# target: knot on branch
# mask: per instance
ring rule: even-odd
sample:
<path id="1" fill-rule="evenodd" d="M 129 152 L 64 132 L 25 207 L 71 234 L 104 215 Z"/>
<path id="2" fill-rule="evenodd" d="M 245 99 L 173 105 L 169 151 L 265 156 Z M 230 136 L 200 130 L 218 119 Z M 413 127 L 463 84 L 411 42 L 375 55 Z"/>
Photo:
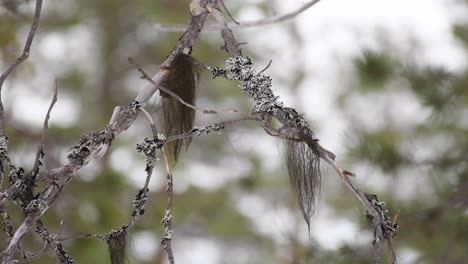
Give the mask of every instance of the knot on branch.
<path id="1" fill-rule="evenodd" d="M 114 134 L 115 133 L 117 134 L 128 129 L 132 124 L 133 122 L 137 117 L 139 112 L 141 111 L 142 103 L 139 102 L 134 100 L 130 103 L 128 107 L 124 108 L 118 108 L 121 110 L 117 113 L 114 113 L 114 114 L 111 119 L 109 130 L 112 130 Z"/>
<path id="2" fill-rule="evenodd" d="M 38 199 L 34 199 L 29 203 L 25 209 L 25 213 L 29 215 L 29 214 L 34 215 L 40 214 L 42 211 L 46 209 L 47 205 L 43 200 Z"/>
<path id="3" fill-rule="evenodd" d="M 9 176 L 9 183 L 11 183 L 17 185 L 21 184 L 21 183 L 24 178 L 25 172 L 24 174 L 24 169 L 21 167 L 17 168 L 19 169 L 14 169 L 10 171 Z M 17 187 L 19 187 L 18 185 Z"/>
<path id="4" fill-rule="evenodd" d="M 379 216 L 382 220 L 380 224 L 380 227 L 382 231 L 382 234 L 383 238 L 388 239 L 394 237 L 397 233 L 399 227 L 399 223 L 394 223 L 390 217 L 388 215 L 389 210 L 385 208 L 385 202 L 383 201 L 378 200 L 378 196 L 373 194 L 369 194 L 365 193 L 366 197 L 376 211 L 378 212 Z M 367 214 L 367 217 L 372 221 L 374 218 L 374 216 L 370 214 Z"/>
<path id="5" fill-rule="evenodd" d="M 70 152 L 67 157 L 71 164 L 82 165 L 87 164 L 92 156 L 101 150 L 103 146 L 107 146 L 110 145 L 114 137 L 114 135 L 111 129 L 106 129 L 99 132 L 92 132 L 88 134 L 83 135 L 77 144 L 70 149 Z"/>
<path id="6" fill-rule="evenodd" d="M 207 12 L 205 8 L 207 4 L 208 1 L 206 0 L 194 0 L 190 3 L 189 7 L 192 15 L 195 16 L 199 16 Z"/>

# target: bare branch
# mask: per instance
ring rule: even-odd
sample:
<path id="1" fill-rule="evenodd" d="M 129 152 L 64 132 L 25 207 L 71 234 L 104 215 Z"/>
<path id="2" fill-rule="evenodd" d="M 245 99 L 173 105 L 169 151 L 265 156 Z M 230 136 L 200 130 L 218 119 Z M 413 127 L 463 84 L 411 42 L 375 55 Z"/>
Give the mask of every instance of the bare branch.
<path id="1" fill-rule="evenodd" d="M 45 251 L 46 251 L 48 247 L 52 248 L 56 256 L 58 264 L 59 263 L 68 264 L 72 264 L 73 262 L 67 251 L 64 247 L 61 242 L 57 240 L 58 234 L 59 236 L 60 230 L 57 234 L 53 234 L 48 231 L 41 220 L 37 220 L 39 221 L 36 221 L 36 231 L 42 239 L 46 244 L 46 246 Z M 37 253 L 40 254 L 40 252 Z"/>
<path id="2" fill-rule="evenodd" d="M 224 2 L 224 0 L 220 0 L 221 4 L 223 8 L 226 12 L 227 14 L 230 18 L 236 25 L 240 25 L 240 24 L 232 15 L 227 7 Z"/>
<path id="3" fill-rule="evenodd" d="M 319 0 L 313 0 L 309 2 L 300 7 L 296 10 L 292 12 L 282 15 L 275 16 L 268 18 L 255 21 L 247 22 L 242 22 L 240 26 L 238 27 L 250 27 L 261 26 L 271 24 L 279 23 L 294 18 L 303 12 L 307 10 L 319 2 L 321 1 Z"/>
<path id="4" fill-rule="evenodd" d="M 55 85 L 54 94 L 50 105 L 46 114 L 45 119 L 43 124 L 43 128 L 42 137 L 38 149 L 33 167 L 31 171 L 31 176 L 33 179 L 36 178 L 38 171 L 39 173 L 39 168 L 41 164 L 40 159 L 43 158 L 44 154 L 44 147 L 45 141 L 47 137 L 48 122 L 49 122 L 51 112 L 57 101 L 58 89 L 57 85 L 57 81 L 55 81 Z"/>
<path id="5" fill-rule="evenodd" d="M 32 254 L 32 255 L 25 259 L 17 260 L 13 260 L 12 263 L 18 264 L 29 263 L 38 259 L 45 255 L 46 252 L 50 249 L 50 245 L 47 245 L 42 248 L 42 249 L 37 252 Z"/>
<path id="6" fill-rule="evenodd" d="M 235 38 L 233 33 L 226 22 L 223 15 L 222 14 L 217 8 L 214 4 L 208 4 L 207 6 L 207 10 L 213 15 L 218 23 L 221 33 L 221 35 L 224 41 L 225 42 L 224 47 L 228 53 L 232 56 L 240 56 L 242 55 L 241 51 L 239 47 L 240 45 Z"/>
<path id="7" fill-rule="evenodd" d="M 235 28 L 241 28 L 254 27 L 268 25 L 283 22 L 287 20 L 292 19 L 310 8 L 321 1 L 319 0 L 313 0 L 303 5 L 294 11 L 288 13 L 267 18 L 253 21 L 239 22 L 239 24 L 233 23 L 228 23 L 229 26 Z M 186 27 L 181 24 L 165 24 L 157 23 L 153 25 L 157 30 L 165 32 L 183 32 Z M 210 24 L 205 27 L 208 30 L 215 30 L 218 26 Z"/>
<path id="8" fill-rule="evenodd" d="M 182 104 L 196 111 L 198 111 L 204 114 L 219 114 L 219 112 L 238 113 L 240 113 L 240 111 L 236 109 L 225 109 L 221 110 L 205 109 L 200 108 L 188 103 L 185 101 L 179 96 L 173 92 L 166 88 L 161 85 L 158 84 L 152 79 L 149 76 L 137 62 L 131 57 L 128 58 L 129 63 L 130 63 L 136 67 L 138 71 L 142 74 L 142 78 L 148 81 L 160 90 L 166 93 L 178 101 Z"/>
<path id="9" fill-rule="evenodd" d="M 30 50 L 36 31 L 38 27 L 42 6 L 42 0 L 36 0 L 35 12 L 31 26 L 22 54 L 18 57 L 16 61 L 10 65 L 7 69 L 0 77 L 0 136 L 5 136 L 4 118 L 4 109 L 2 103 L 1 97 L 1 93 L 4 81 L 6 80 L 12 71 L 16 69 L 19 65 L 29 57 Z"/>
<path id="10" fill-rule="evenodd" d="M 218 132 L 222 131 L 225 127 L 246 121 L 255 121 L 259 122 L 261 121 L 258 117 L 254 116 L 249 116 L 245 117 L 219 122 L 213 124 L 200 127 L 195 127 L 190 131 L 187 133 L 178 135 L 168 136 L 164 141 L 164 143 L 166 143 L 182 139 L 194 137 L 194 136 L 207 135 L 211 133 Z"/>
<path id="11" fill-rule="evenodd" d="M 270 59 L 266 67 L 260 71 L 259 70 L 259 74 L 263 73 L 264 72 L 271 66 L 272 62 L 272 60 Z"/>

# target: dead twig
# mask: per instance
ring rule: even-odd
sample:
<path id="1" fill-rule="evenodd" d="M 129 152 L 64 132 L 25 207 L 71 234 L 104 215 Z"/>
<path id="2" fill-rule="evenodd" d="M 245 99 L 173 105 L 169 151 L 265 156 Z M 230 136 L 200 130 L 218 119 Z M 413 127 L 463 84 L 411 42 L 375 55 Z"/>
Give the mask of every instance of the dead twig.
<path id="1" fill-rule="evenodd" d="M 226 6 L 224 2 L 224 0 L 220 0 L 221 4 L 223 8 L 226 12 L 227 14 L 230 18 L 236 25 L 240 25 L 240 24 L 232 15 L 229 10 Z"/>
<path id="2" fill-rule="evenodd" d="M 198 111 L 204 114 L 219 114 L 220 112 L 235 113 L 240 113 L 240 111 L 236 109 L 225 109 L 221 110 L 205 109 L 200 108 L 193 105 L 185 101 L 179 96 L 173 92 L 166 88 L 161 85 L 158 84 L 152 79 L 149 76 L 137 62 L 131 57 L 129 57 L 128 60 L 130 64 L 134 65 L 141 74 L 142 75 L 141 77 L 146 80 L 165 93 L 166 93 L 178 101 L 182 104 L 193 110 Z"/>
<path id="3" fill-rule="evenodd" d="M 24 61 L 29 57 L 30 50 L 36 31 L 38 27 L 41 13 L 42 5 L 42 0 L 36 0 L 35 12 L 28 36 L 21 55 L 17 58 L 15 62 L 10 65 L 4 73 L 0 77 L 0 136 L 5 136 L 5 130 L 4 123 L 5 121 L 4 110 L 1 97 L 1 92 L 5 81 L 12 72 Z"/>
<path id="4" fill-rule="evenodd" d="M 251 21 L 239 22 L 239 24 L 233 23 L 228 23 L 228 26 L 235 28 L 244 28 L 262 26 L 283 22 L 294 18 L 300 14 L 304 12 L 319 2 L 321 0 L 313 0 L 303 5 L 297 9 L 291 12 L 285 14 L 273 16 L 268 18 Z M 187 26 L 180 24 L 169 24 L 155 23 L 154 26 L 157 30 L 165 32 L 183 32 Z M 218 26 L 211 24 L 204 27 L 208 30 L 215 30 Z"/>
<path id="5" fill-rule="evenodd" d="M 259 70 L 259 74 L 263 73 L 264 72 L 271 66 L 272 62 L 272 60 L 270 59 L 266 67 L 260 71 Z"/>
<path id="6" fill-rule="evenodd" d="M 52 100 L 45 117 L 43 125 L 43 129 L 42 136 L 38 149 L 33 167 L 31 171 L 31 176 L 34 180 L 35 179 L 39 171 L 39 167 L 41 166 L 41 161 L 39 161 L 43 158 L 44 154 L 44 147 L 45 141 L 47 137 L 48 122 L 49 122 L 51 112 L 57 101 L 58 89 L 57 85 L 57 81 L 55 81 L 55 85 L 54 94 Z"/>

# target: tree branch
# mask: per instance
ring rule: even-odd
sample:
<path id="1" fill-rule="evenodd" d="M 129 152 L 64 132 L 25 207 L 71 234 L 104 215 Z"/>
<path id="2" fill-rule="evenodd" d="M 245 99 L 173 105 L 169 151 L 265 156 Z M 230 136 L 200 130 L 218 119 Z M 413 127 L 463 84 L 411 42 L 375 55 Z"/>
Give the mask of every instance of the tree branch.
<path id="1" fill-rule="evenodd" d="M 43 130 L 41 139 L 40 144 L 37 151 L 35 160 L 31 173 L 30 177 L 35 180 L 36 177 L 39 171 L 39 168 L 42 164 L 40 160 L 43 158 L 44 154 L 44 147 L 45 141 L 47 137 L 48 122 L 49 122 L 51 112 L 57 101 L 58 90 L 57 83 L 58 82 L 55 82 L 55 86 L 54 93 L 52 100 L 45 117 L 43 125 Z"/>
<path id="2" fill-rule="evenodd" d="M 174 264 L 175 262 L 171 244 L 173 232 L 172 227 L 172 214 L 173 192 L 173 179 L 172 174 L 170 168 L 169 161 L 167 156 L 163 149 L 161 149 L 162 157 L 163 155 L 165 165 L 166 173 L 166 191 L 168 196 L 167 205 L 164 216 L 162 221 L 164 230 L 164 233 L 161 242 L 168 256 L 168 260 L 170 264 Z"/>
<path id="3" fill-rule="evenodd" d="M 36 31 L 38 27 L 42 6 L 42 0 L 36 0 L 35 12 L 28 36 L 22 53 L 15 62 L 10 65 L 7 69 L 0 77 L 0 137 L 5 137 L 5 130 L 4 123 L 5 121 L 4 110 L 1 97 L 1 93 L 4 81 L 7 79 L 11 72 L 15 70 L 19 65 L 29 57 L 30 50 Z"/>
<path id="4" fill-rule="evenodd" d="M 220 112 L 235 113 L 240 113 L 240 111 L 236 109 L 225 109 L 219 110 L 207 109 L 203 109 L 195 106 L 183 100 L 180 96 L 161 85 L 157 83 L 152 79 L 149 76 L 137 62 L 131 57 L 129 57 L 128 60 L 130 64 L 134 65 L 141 74 L 142 75 L 141 77 L 151 83 L 155 88 L 156 86 L 156 91 L 160 90 L 169 95 L 182 104 L 193 110 L 200 112 L 204 114 L 219 114 Z"/>
<path id="5" fill-rule="evenodd" d="M 234 28 L 244 28 L 262 26 L 283 22 L 294 18 L 300 14 L 307 10 L 319 2 L 321 0 L 313 0 L 303 5 L 297 9 L 292 12 L 263 19 L 253 21 L 239 22 L 228 23 L 228 26 Z M 181 24 L 169 24 L 155 23 L 154 26 L 158 31 L 167 32 L 182 32 L 185 30 L 185 26 Z M 218 27 L 213 24 L 208 24 L 205 28 L 209 30 L 214 30 Z"/>
<path id="6" fill-rule="evenodd" d="M 217 20 L 222 32 L 226 32 L 222 35 L 227 49 L 232 57 L 226 61 L 226 69 L 211 68 L 214 77 L 220 76 L 232 80 L 236 80 L 241 82 L 240 88 L 246 95 L 254 100 L 255 104 L 253 111 L 254 114 L 262 116 L 262 126 L 268 134 L 307 143 L 314 153 L 317 153 L 321 159 L 325 161 L 334 168 L 348 189 L 352 192 L 365 208 L 369 218 L 372 222 L 374 229 L 374 238 L 373 242 L 375 263 L 380 263 L 380 257 L 381 253 L 380 249 L 382 240 L 390 240 L 399 226 L 392 222 L 388 216 L 388 212 L 385 208 L 385 203 L 378 200 L 377 196 L 365 193 L 358 189 L 348 176 L 354 176 L 354 174 L 342 168 L 336 163 L 334 154 L 321 146 L 311 130 L 309 125 L 304 119 L 295 109 L 283 106 L 271 89 L 271 78 L 255 71 L 253 67 L 250 59 L 239 56 L 240 52 L 238 48 L 239 45 L 231 31 L 225 27 L 229 27 L 215 7 L 211 9 L 208 4 L 208 9 Z M 275 130 L 271 124 L 273 118 L 279 121 L 283 126 Z M 389 249 L 393 252 L 393 247 Z"/>
<path id="7" fill-rule="evenodd" d="M 91 159 L 102 156 L 110 145 L 115 137 L 117 135 L 129 128 L 133 123 L 140 111 L 142 105 L 138 100 L 130 104 L 126 109 L 116 108 L 119 111 L 114 111 L 110 124 L 104 129 L 98 132 L 93 132 L 82 137 L 78 144 L 72 147 L 68 157 L 68 163 L 61 167 L 48 171 L 46 177 L 52 182 L 30 202 L 26 209 L 27 214 L 25 219 L 18 229 L 17 229 L 3 255 L 3 263 L 7 264 L 11 263 L 15 252 L 22 237 L 29 231 L 31 227 L 48 209 L 51 206 L 65 186 L 71 179 L 74 173 L 89 163 Z M 167 67 L 175 55 L 180 52 L 189 53 L 196 41 L 209 13 L 205 10 L 195 15 L 192 14 L 189 25 L 185 33 L 181 37 L 178 44 L 171 54 L 161 66 L 161 71 L 153 78 L 157 82 L 163 80 L 157 76 L 164 76 Z M 29 49 L 37 26 L 39 15 L 37 15 L 32 26 L 32 33 L 28 39 L 26 47 L 19 63 L 15 63 L 11 68 L 16 68 L 29 54 Z M 0 194 L 0 209 L 4 207 L 5 202 L 10 199 L 13 193 L 17 192 L 17 188 L 13 184 L 8 187 L 6 191 Z M 152 83 L 150 86 L 146 86 L 137 98 L 141 99 L 142 103 L 146 102 L 156 90 Z M 40 5 L 43 1 L 39 0 L 37 2 L 36 14 L 40 13 Z M 6 74 L 2 75 L 2 80 L 4 80 L 12 70 L 8 70 Z"/>

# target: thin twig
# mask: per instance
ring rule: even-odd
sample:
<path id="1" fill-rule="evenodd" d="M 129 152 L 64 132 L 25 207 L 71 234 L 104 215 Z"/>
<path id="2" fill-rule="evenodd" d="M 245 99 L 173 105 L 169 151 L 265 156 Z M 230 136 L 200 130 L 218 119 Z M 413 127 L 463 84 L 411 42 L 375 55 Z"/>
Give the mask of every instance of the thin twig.
<path id="1" fill-rule="evenodd" d="M 395 233 L 391 231 L 390 236 L 387 240 L 388 248 L 389 248 L 392 259 L 392 264 L 396 264 L 397 262 L 397 256 L 395 250 L 393 246 L 393 237 L 397 234 L 393 234 Z M 399 216 L 400 212 L 400 210 L 398 210 L 396 214 L 394 216 L 392 220 L 392 226 L 396 226 L 397 224 L 397 220 Z"/>
<path id="2" fill-rule="evenodd" d="M 195 106 L 185 101 L 179 96 L 173 92 L 166 88 L 161 85 L 159 85 L 152 79 L 149 76 L 137 62 L 131 57 L 129 57 L 128 60 L 130 64 L 134 65 L 137 69 L 142 75 L 142 78 L 148 81 L 155 86 L 157 86 L 159 90 L 163 91 L 163 92 L 168 94 L 182 104 L 196 111 L 198 111 L 204 114 L 219 114 L 219 112 L 236 113 L 240 113 L 240 111 L 236 109 L 213 110 L 209 109 L 203 109 Z"/>
<path id="3" fill-rule="evenodd" d="M 267 18 L 253 21 L 239 22 L 239 26 L 235 23 L 228 23 L 229 26 L 235 28 L 243 28 L 261 26 L 273 24 L 283 22 L 287 20 L 292 19 L 310 8 L 319 2 L 321 0 L 314 0 L 303 5 L 294 11 L 288 13 Z M 182 32 L 185 30 L 186 26 L 182 24 L 167 24 L 155 23 L 154 26 L 157 30 L 165 32 Z M 218 27 L 213 24 L 205 25 L 205 29 L 210 30 L 214 30 Z"/>
<path id="4" fill-rule="evenodd" d="M 167 143 L 178 140 L 182 139 L 191 138 L 189 137 L 199 136 L 203 134 L 207 135 L 213 132 L 219 132 L 229 125 L 233 125 L 241 122 L 248 121 L 255 121 L 260 122 L 258 118 L 253 116 L 247 116 L 249 117 L 245 117 L 219 122 L 209 125 L 201 127 L 196 127 L 194 128 L 190 131 L 186 133 L 178 135 L 168 136 L 164 142 Z"/>
<path id="5" fill-rule="evenodd" d="M 104 235 L 96 234 L 82 234 L 80 235 L 74 235 L 62 238 L 56 239 L 59 241 L 65 241 L 75 239 L 79 239 L 94 238 L 98 238 L 104 240 L 105 240 L 105 236 Z"/>
<path id="6" fill-rule="evenodd" d="M 272 60 L 270 59 L 266 67 L 260 71 L 259 70 L 259 74 L 263 73 L 264 72 L 271 66 L 272 62 Z"/>
<path id="7" fill-rule="evenodd" d="M 134 208 L 131 221 L 128 225 L 128 230 L 133 227 L 133 226 L 137 221 L 144 211 L 144 207 L 146 203 L 149 191 L 149 184 L 153 173 L 156 157 L 156 153 L 151 156 L 147 156 L 147 162 L 146 169 L 147 175 L 143 186 L 137 195 L 134 200 Z M 153 140 L 158 140 L 158 131 L 153 120 L 148 112 L 142 107 L 141 109 L 144 114 L 147 118 L 150 124 L 151 129 L 153 137 Z M 156 152 L 155 148 L 152 152 Z"/>
<path id="8" fill-rule="evenodd" d="M 232 56 L 241 56 L 242 54 L 241 49 L 238 47 L 240 46 L 235 37 L 232 31 L 226 22 L 221 12 L 217 9 L 216 5 L 212 4 L 208 4 L 207 9 L 212 15 L 216 20 L 218 24 L 218 26 L 221 32 L 221 35 L 224 41 L 224 47 L 227 52 Z"/>
<path id="9" fill-rule="evenodd" d="M 35 12 L 28 36 L 24 47 L 21 55 L 17 58 L 15 62 L 10 65 L 7 69 L 0 77 L 0 136 L 5 136 L 5 130 L 4 123 L 5 119 L 4 114 L 4 110 L 1 97 L 1 93 L 4 81 L 7 79 L 11 72 L 15 70 L 19 65 L 29 57 L 30 50 L 36 31 L 38 27 L 42 6 L 42 0 L 36 0 Z"/>
<path id="10" fill-rule="evenodd" d="M 387 239 L 387 244 L 390 251 L 391 258 L 392 260 L 392 264 L 397 264 L 397 256 L 393 246 L 393 240 L 394 239 L 391 238 Z"/>
<path id="11" fill-rule="evenodd" d="M 261 26 L 271 24 L 279 23 L 294 18 L 303 12 L 307 10 L 319 2 L 321 1 L 319 0 L 313 0 L 303 5 L 294 11 L 283 15 L 274 16 L 269 18 L 248 22 L 242 22 L 240 26 L 238 27 L 250 27 Z"/>
<path id="12" fill-rule="evenodd" d="M 236 25 L 240 25 L 240 24 L 232 15 L 229 10 L 226 6 L 224 2 L 224 0 L 220 0 L 221 4 L 223 8 L 226 12 L 227 14 L 230 18 Z"/>
<path id="13" fill-rule="evenodd" d="M 42 6 L 42 0 L 36 0 L 35 12 L 28 36 L 23 49 L 22 53 L 7 69 L 0 77 L 0 146 L 1 150 L 0 157 L 0 189 L 3 184 L 4 173 L 3 162 L 5 162 L 7 166 L 13 169 L 11 162 L 8 156 L 8 140 L 6 134 L 5 122 L 6 120 L 2 97 L 2 92 L 3 84 L 10 74 L 12 72 L 24 61 L 28 58 L 31 46 L 37 29 L 39 24 L 40 17 Z"/>
<path id="14" fill-rule="evenodd" d="M 168 158 L 166 154 L 163 149 L 161 149 L 162 157 L 163 155 L 165 165 L 166 173 L 166 191 L 168 196 L 167 203 L 167 207 L 162 221 L 163 225 L 164 231 L 163 237 L 161 241 L 168 256 L 168 260 L 170 264 L 174 264 L 175 262 L 171 244 L 173 232 L 172 229 L 172 214 L 173 192 L 173 178 L 171 172 Z"/>
<path id="15" fill-rule="evenodd" d="M 57 81 L 55 81 L 55 85 L 54 94 L 50 105 L 47 112 L 44 120 L 43 127 L 42 137 L 38 149 L 33 167 L 31 171 L 32 176 L 34 179 L 39 171 L 40 161 L 44 154 L 44 147 L 45 141 L 47 137 L 48 122 L 49 122 L 51 112 L 57 101 L 58 89 L 57 85 Z"/>
<path id="16" fill-rule="evenodd" d="M 27 258 L 25 259 L 17 260 L 13 260 L 12 263 L 19 264 L 29 263 L 38 259 L 45 255 L 46 252 L 50 249 L 50 245 L 48 243 L 47 245 L 42 248 L 42 249 L 37 252 L 34 253 Z"/>
<path id="17" fill-rule="evenodd" d="M 42 221 L 39 219 L 36 223 L 36 231 L 42 239 L 46 244 L 46 246 L 50 246 L 53 250 L 57 259 L 57 263 L 70 264 L 74 263 L 73 262 L 72 258 L 71 258 L 61 242 L 57 240 L 57 238 L 60 234 L 61 230 L 59 229 L 58 233 L 57 234 L 53 234 L 48 231 Z M 60 229 L 61 228 L 63 223 L 63 220 L 61 223 Z"/>

